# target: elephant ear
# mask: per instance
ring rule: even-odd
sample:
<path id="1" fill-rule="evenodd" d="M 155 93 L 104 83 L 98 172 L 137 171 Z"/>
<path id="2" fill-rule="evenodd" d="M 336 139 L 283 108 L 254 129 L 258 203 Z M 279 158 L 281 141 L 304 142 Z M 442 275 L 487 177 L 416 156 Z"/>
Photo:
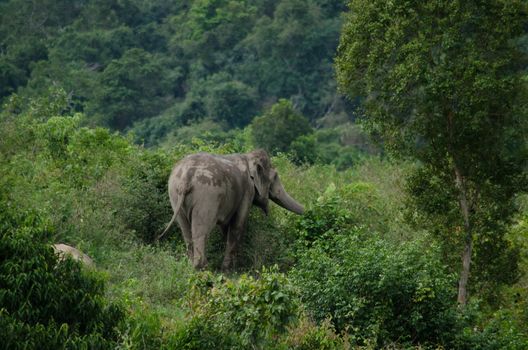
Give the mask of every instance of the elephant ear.
<path id="1" fill-rule="evenodd" d="M 270 182 L 269 174 L 271 167 L 269 157 L 265 151 L 261 150 L 258 150 L 250 153 L 250 161 L 249 172 L 259 196 L 266 199 L 269 197 L 269 192 Z"/>
<path id="2" fill-rule="evenodd" d="M 261 164 L 256 164 L 251 168 L 250 173 L 250 175 L 252 179 L 259 196 L 263 197 L 267 197 L 268 191 L 267 186 L 266 184 L 270 181 L 266 181 L 267 175 L 266 177 L 264 169 Z"/>

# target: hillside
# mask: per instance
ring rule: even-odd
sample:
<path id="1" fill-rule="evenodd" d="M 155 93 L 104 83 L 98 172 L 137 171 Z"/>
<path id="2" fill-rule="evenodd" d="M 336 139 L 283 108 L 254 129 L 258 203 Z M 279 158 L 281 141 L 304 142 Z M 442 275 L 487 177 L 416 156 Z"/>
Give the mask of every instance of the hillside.
<path id="1" fill-rule="evenodd" d="M 526 74 L 528 8 L 523 0 L 463 1 L 352 0 L 347 4 L 337 0 L 188 0 L 173 2 L 154 0 L 55 0 L 33 1 L 0 1 L 0 315 L 0 349 L 520 349 L 528 349 L 528 175 L 528 93 Z M 189 155 L 204 152 L 217 155 L 242 154 L 265 148 L 285 190 L 305 208 L 299 216 L 270 201 L 268 216 L 263 212 L 274 187 L 262 192 L 262 164 L 245 172 L 253 205 L 231 269 L 221 270 L 228 238 L 218 227 L 208 237 L 205 251 L 209 264 L 203 269 L 193 269 L 180 228 L 175 224 L 161 241 L 155 241 L 173 215 L 166 184 L 174 164 Z M 77 247 L 92 258 L 96 268 L 88 268 L 71 259 L 60 260 L 50 246 L 61 242 Z"/>
<path id="2" fill-rule="evenodd" d="M 344 3 L 340 0 L 326 1 L 273 0 L 267 1 L 238 1 L 216 0 L 182 1 L 172 4 L 162 1 L 83 1 L 8 1 L 0 4 L 0 87 L 0 99 L 16 91 L 25 96 L 37 96 L 46 92 L 49 86 L 60 87 L 68 93 L 68 109 L 87 114 L 87 124 L 105 126 L 118 130 L 133 129 L 139 138 L 149 144 L 159 143 L 162 138 L 179 127 L 209 120 L 223 130 L 243 127 L 280 98 L 291 99 L 297 109 L 315 124 L 319 120 L 350 120 L 352 115 L 336 91 L 332 65 L 338 40 Z"/>

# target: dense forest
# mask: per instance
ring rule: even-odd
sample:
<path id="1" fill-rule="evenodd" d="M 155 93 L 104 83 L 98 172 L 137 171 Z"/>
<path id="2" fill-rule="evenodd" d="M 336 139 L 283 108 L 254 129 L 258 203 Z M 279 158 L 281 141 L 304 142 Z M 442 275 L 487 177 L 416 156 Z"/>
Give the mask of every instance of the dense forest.
<path id="1" fill-rule="evenodd" d="M 458 1 L 378 0 L 71 0 L 0 0 L 0 349 L 528 349 L 528 88 L 528 4 L 523 0 Z M 219 229 L 210 234 L 206 251 L 209 265 L 198 271 L 188 259 L 180 230 L 176 224 L 161 241 L 155 240 L 173 216 L 166 185 L 174 163 L 198 151 L 224 155 L 249 152 L 257 148 L 265 148 L 288 193 L 305 206 L 303 215 L 295 215 L 271 203 L 269 215 L 252 208 L 233 270 L 221 270 L 226 242 Z M 54 254 L 53 243 L 67 243 L 92 257 L 94 267 Z"/>

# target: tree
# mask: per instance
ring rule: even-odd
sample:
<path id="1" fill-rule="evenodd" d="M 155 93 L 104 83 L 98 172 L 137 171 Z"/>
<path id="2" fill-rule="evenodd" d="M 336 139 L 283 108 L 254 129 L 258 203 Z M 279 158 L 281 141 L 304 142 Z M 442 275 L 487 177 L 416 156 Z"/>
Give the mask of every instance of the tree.
<path id="1" fill-rule="evenodd" d="M 170 77 L 165 76 L 165 70 L 162 62 L 156 57 L 141 49 L 135 48 L 126 51 L 120 59 L 112 61 L 100 75 L 100 84 L 102 88 L 96 92 L 93 100 L 88 106 L 89 112 L 100 115 L 106 125 L 119 129 L 123 129 L 137 120 L 156 115 L 167 105 L 165 92 L 170 85 Z"/>
<path id="2" fill-rule="evenodd" d="M 272 106 L 271 110 L 261 116 L 254 119 L 252 123 L 252 134 L 254 142 L 257 147 L 261 147 L 272 153 L 288 151 L 292 142 L 302 135 L 307 135 L 313 131 L 306 118 L 294 110 L 290 101 L 282 99 L 279 102 Z"/>
<path id="3" fill-rule="evenodd" d="M 359 95 L 365 97 L 364 120 L 372 132 L 381 134 L 387 147 L 397 154 L 416 158 L 421 166 L 410 186 L 416 196 L 433 191 L 439 205 L 433 207 L 422 200 L 424 214 L 448 217 L 444 222 L 463 248 L 458 298 L 460 304 L 466 304 L 468 283 L 474 246 L 489 241 L 501 241 L 503 232 L 515 211 L 513 201 L 515 193 L 526 189 L 526 175 L 524 171 L 526 163 L 526 85 L 520 77 L 526 58 L 516 45 L 516 40 L 523 32 L 527 24 L 526 2 L 521 0 L 457 1 L 436 0 L 432 1 L 406 0 L 382 1 L 350 0 L 350 10 L 341 37 L 337 61 L 337 76 L 341 91 L 352 98 Z M 423 192 L 412 185 L 418 183 L 422 185 Z M 488 261 L 489 267 L 497 261 Z"/>
<path id="4" fill-rule="evenodd" d="M 282 0 L 277 3 L 272 15 L 260 17 L 244 40 L 236 47 L 243 59 L 235 68 L 235 76 L 246 83 L 256 87 L 263 96 L 288 97 L 304 115 L 313 120 L 333 110 L 338 97 L 335 92 L 335 82 L 333 78 L 332 59 L 337 46 L 341 19 L 337 12 L 338 6 L 337 1 L 324 1 Z"/>
<path id="5" fill-rule="evenodd" d="M 204 100 L 207 116 L 218 122 L 225 122 L 229 128 L 240 127 L 246 126 L 257 113 L 257 95 L 254 89 L 239 81 L 226 79 L 221 82 L 214 78 L 217 76 L 213 76 L 205 82 L 205 95 Z M 222 79 L 222 76 L 217 77 Z"/>

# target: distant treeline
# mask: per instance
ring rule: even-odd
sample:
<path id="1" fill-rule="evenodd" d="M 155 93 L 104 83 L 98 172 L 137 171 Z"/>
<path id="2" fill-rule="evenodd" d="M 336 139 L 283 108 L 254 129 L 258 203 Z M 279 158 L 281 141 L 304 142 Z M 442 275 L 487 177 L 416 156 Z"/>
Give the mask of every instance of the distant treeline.
<path id="1" fill-rule="evenodd" d="M 314 123 L 318 120 L 327 122 L 346 121 L 352 117 L 345 112 L 345 103 L 336 92 L 333 65 L 345 4 L 343 0 L 185 0 L 175 2 L 131 0 L 48 0 L 37 1 L 11 0 L 0 3 L 0 100 L 14 93 L 28 97 L 43 96 L 51 85 L 62 88 L 69 94 L 69 109 L 86 113 L 88 124 L 105 126 L 120 130 L 135 129 L 136 134 L 148 139 L 159 139 L 175 128 L 207 120 L 217 123 L 224 130 L 247 125 L 254 116 L 261 114 L 281 98 L 290 99 L 297 110 Z"/>

